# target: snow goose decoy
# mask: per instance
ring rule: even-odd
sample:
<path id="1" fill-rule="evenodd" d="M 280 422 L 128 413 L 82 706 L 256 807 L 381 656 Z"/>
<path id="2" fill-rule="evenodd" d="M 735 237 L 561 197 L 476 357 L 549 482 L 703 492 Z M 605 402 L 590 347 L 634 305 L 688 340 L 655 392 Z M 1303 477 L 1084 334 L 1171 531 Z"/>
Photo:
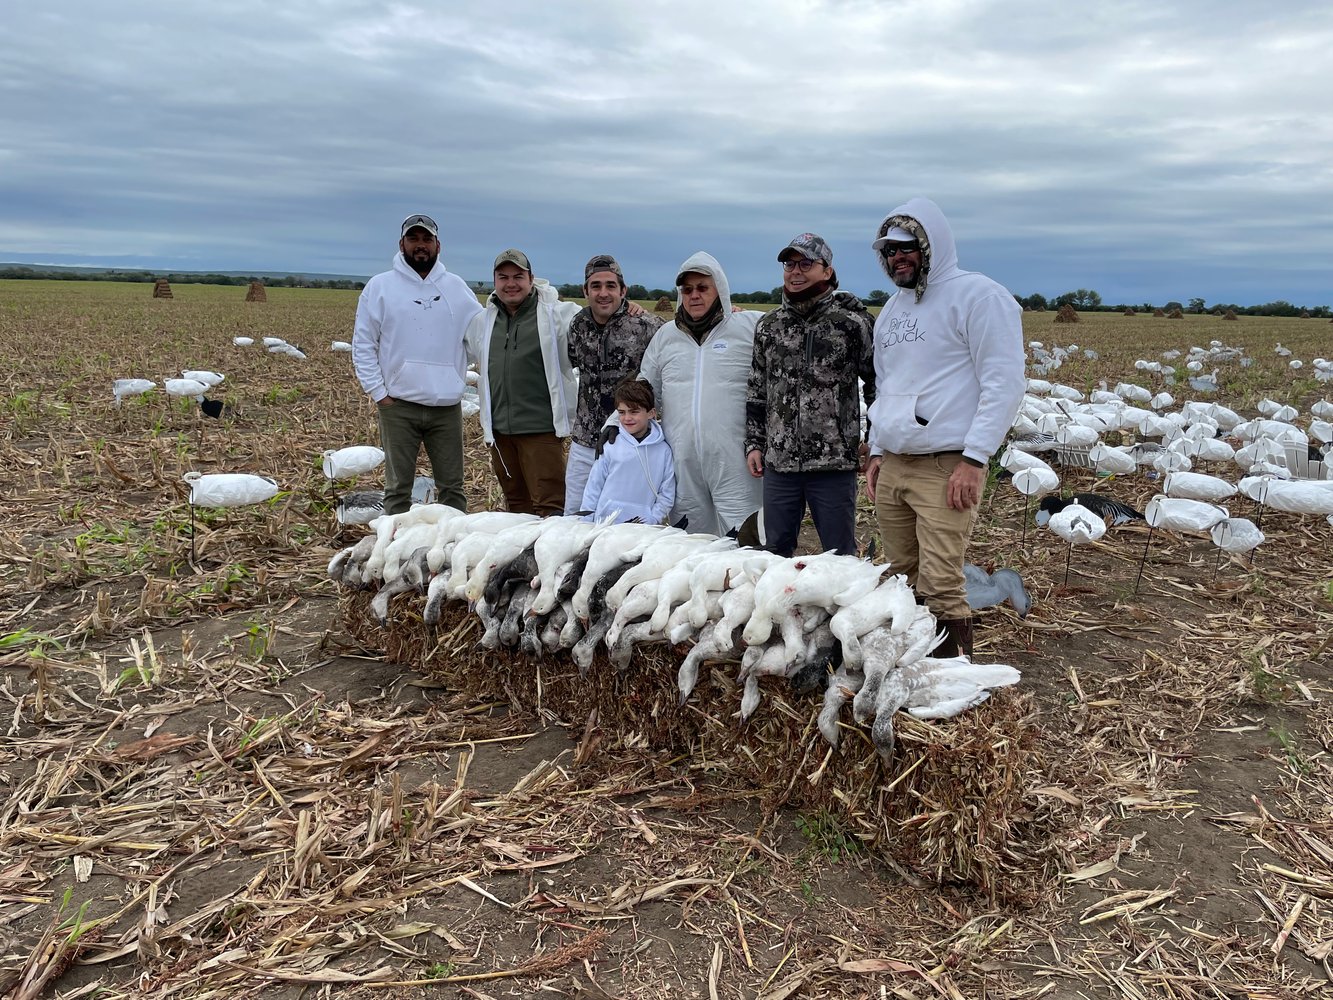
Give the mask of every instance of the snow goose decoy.
<path id="1" fill-rule="evenodd" d="M 1065 574 L 1063 585 L 1067 586 L 1073 548 L 1075 544 L 1085 544 L 1097 541 L 1104 535 L 1107 529 L 1106 520 L 1091 509 L 1074 500 L 1048 517 L 1047 528 L 1067 541 L 1067 550 Z"/>
<path id="2" fill-rule="evenodd" d="M 1085 493 L 1078 493 L 1069 498 L 1062 498 L 1050 496 L 1043 498 L 1036 514 L 1036 523 L 1040 526 L 1046 526 L 1054 515 L 1064 510 L 1072 504 L 1078 504 L 1100 517 L 1112 527 L 1121 526 L 1135 520 L 1144 520 L 1144 514 L 1118 500 L 1097 494 Z"/>
<path id="3" fill-rule="evenodd" d="M 112 388 L 115 404 L 118 408 L 124 399 L 141 395 L 150 391 L 156 387 L 157 383 L 147 379 L 139 378 L 122 378 L 114 380 Z"/>

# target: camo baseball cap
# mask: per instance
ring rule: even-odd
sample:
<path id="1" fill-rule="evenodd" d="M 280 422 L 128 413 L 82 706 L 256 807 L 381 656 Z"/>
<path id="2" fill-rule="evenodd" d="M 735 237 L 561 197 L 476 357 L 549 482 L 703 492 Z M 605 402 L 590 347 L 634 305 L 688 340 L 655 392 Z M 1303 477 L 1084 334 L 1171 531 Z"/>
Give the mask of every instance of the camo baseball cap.
<path id="1" fill-rule="evenodd" d="M 608 254 L 600 254 L 590 258 L 585 267 L 585 284 L 594 273 L 605 271 L 613 272 L 623 281 L 623 272 L 614 257 Z"/>
<path id="2" fill-rule="evenodd" d="M 432 237 L 438 238 L 438 225 L 431 217 L 421 214 L 417 214 L 407 217 L 403 222 L 401 228 L 401 235 L 405 237 L 411 228 L 422 228 L 428 231 Z"/>
<path id="3" fill-rule="evenodd" d="M 522 252 L 513 248 L 502 251 L 496 258 L 493 267 L 493 271 L 497 269 L 502 265 L 507 263 L 516 265 L 522 269 L 531 272 L 532 270 L 528 257 Z"/>
<path id="4" fill-rule="evenodd" d="M 791 258 L 793 253 L 813 261 L 817 260 L 822 261 L 826 265 L 832 265 L 832 250 L 822 237 L 812 233 L 802 233 L 794 238 L 778 255 L 778 261 L 784 261 Z"/>

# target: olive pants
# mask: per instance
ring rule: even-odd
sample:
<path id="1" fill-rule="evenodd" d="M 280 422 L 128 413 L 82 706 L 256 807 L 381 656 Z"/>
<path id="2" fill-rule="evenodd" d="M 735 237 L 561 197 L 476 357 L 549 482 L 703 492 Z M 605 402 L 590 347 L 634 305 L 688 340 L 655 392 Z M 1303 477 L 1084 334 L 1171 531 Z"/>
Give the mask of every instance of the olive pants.
<path id="1" fill-rule="evenodd" d="M 409 510 L 418 455 L 423 444 L 428 456 L 440 503 L 466 510 L 466 502 L 463 492 L 463 445 L 461 404 L 432 407 L 396 398 L 391 405 L 377 407 L 382 446 L 385 453 L 385 512 L 391 515 Z"/>

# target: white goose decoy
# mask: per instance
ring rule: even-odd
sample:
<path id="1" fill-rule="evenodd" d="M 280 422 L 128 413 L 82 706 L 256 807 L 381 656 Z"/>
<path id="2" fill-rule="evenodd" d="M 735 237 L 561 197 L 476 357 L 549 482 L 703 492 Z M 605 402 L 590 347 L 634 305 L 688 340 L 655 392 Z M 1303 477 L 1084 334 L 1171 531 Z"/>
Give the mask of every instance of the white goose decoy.
<path id="1" fill-rule="evenodd" d="M 182 372 L 182 378 L 187 379 L 191 379 L 203 383 L 206 387 L 211 388 L 222 383 L 225 379 L 225 375 L 215 372 L 204 370 L 190 370 Z"/>
<path id="2" fill-rule="evenodd" d="M 1106 522 L 1098 515 L 1080 503 L 1073 502 L 1048 517 L 1047 528 L 1071 544 L 1085 544 L 1099 540 L 1106 533 Z"/>
<path id="3" fill-rule="evenodd" d="M 248 347 L 254 344 L 253 338 L 245 336 L 237 336 L 233 338 L 232 342 L 234 346 Z"/>
<path id="4" fill-rule="evenodd" d="M 1026 618 L 1032 606 L 1032 600 L 1025 588 L 1021 577 L 1014 569 L 1002 568 L 990 573 L 970 562 L 964 565 L 966 596 L 970 609 L 979 610 L 1007 602 L 1016 612 L 1020 618 Z"/>
<path id="5" fill-rule="evenodd" d="M 202 402 L 208 386 L 198 380 L 183 378 L 178 379 L 174 378 L 164 380 L 163 387 L 169 395 L 184 398 L 191 398 L 198 402 Z"/>
<path id="6" fill-rule="evenodd" d="M 351 446 L 338 449 L 325 450 L 322 454 L 322 468 L 324 477 L 331 481 L 355 477 L 372 471 L 382 465 L 385 459 L 384 450 L 374 446 Z"/>
<path id="7" fill-rule="evenodd" d="M 1218 477 L 1205 474 L 1182 471 L 1168 473 L 1163 484 L 1163 492 L 1170 497 L 1178 497 L 1209 502 L 1215 502 L 1229 498 L 1236 493 L 1236 486 Z"/>
<path id="8" fill-rule="evenodd" d="M 148 379 L 136 378 L 123 378 L 114 380 L 112 389 L 115 404 L 118 408 L 124 399 L 138 396 L 155 389 L 158 384 Z"/>
<path id="9" fill-rule="evenodd" d="M 343 352 L 350 353 L 352 350 L 352 346 L 350 343 L 342 341 L 332 341 L 329 349 L 333 352 Z"/>

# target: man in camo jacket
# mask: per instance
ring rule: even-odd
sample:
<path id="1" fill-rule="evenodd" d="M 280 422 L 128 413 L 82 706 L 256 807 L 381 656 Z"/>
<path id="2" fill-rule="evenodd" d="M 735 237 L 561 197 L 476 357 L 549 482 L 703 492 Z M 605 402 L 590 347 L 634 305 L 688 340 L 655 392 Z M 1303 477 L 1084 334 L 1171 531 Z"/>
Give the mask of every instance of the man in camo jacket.
<path id="1" fill-rule="evenodd" d="M 857 474 L 862 440 L 858 377 L 862 380 L 866 407 L 874 401 L 875 383 L 871 316 L 856 296 L 838 291 L 830 247 L 820 236 L 804 232 L 777 255 L 784 268 L 782 305 L 762 318 L 756 330 L 752 365 L 747 387 L 745 447 L 750 474 L 763 478 L 764 527 L 769 549 L 782 556 L 793 555 L 807 503 L 824 550 L 857 554 L 854 525 Z"/>
<path id="2" fill-rule="evenodd" d="M 566 515 L 578 511 L 605 420 L 616 409 L 613 397 L 615 386 L 623 379 L 637 373 L 646 347 L 663 321 L 635 306 L 631 314 L 622 270 L 613 256 L 603 254 L 592 257 L 585 267 L 585 295 L 588 303 L 571 321 L 568 333 L 568 349 L 571 363 L 579 369 L 578 404 L 566 468 Z"/>

